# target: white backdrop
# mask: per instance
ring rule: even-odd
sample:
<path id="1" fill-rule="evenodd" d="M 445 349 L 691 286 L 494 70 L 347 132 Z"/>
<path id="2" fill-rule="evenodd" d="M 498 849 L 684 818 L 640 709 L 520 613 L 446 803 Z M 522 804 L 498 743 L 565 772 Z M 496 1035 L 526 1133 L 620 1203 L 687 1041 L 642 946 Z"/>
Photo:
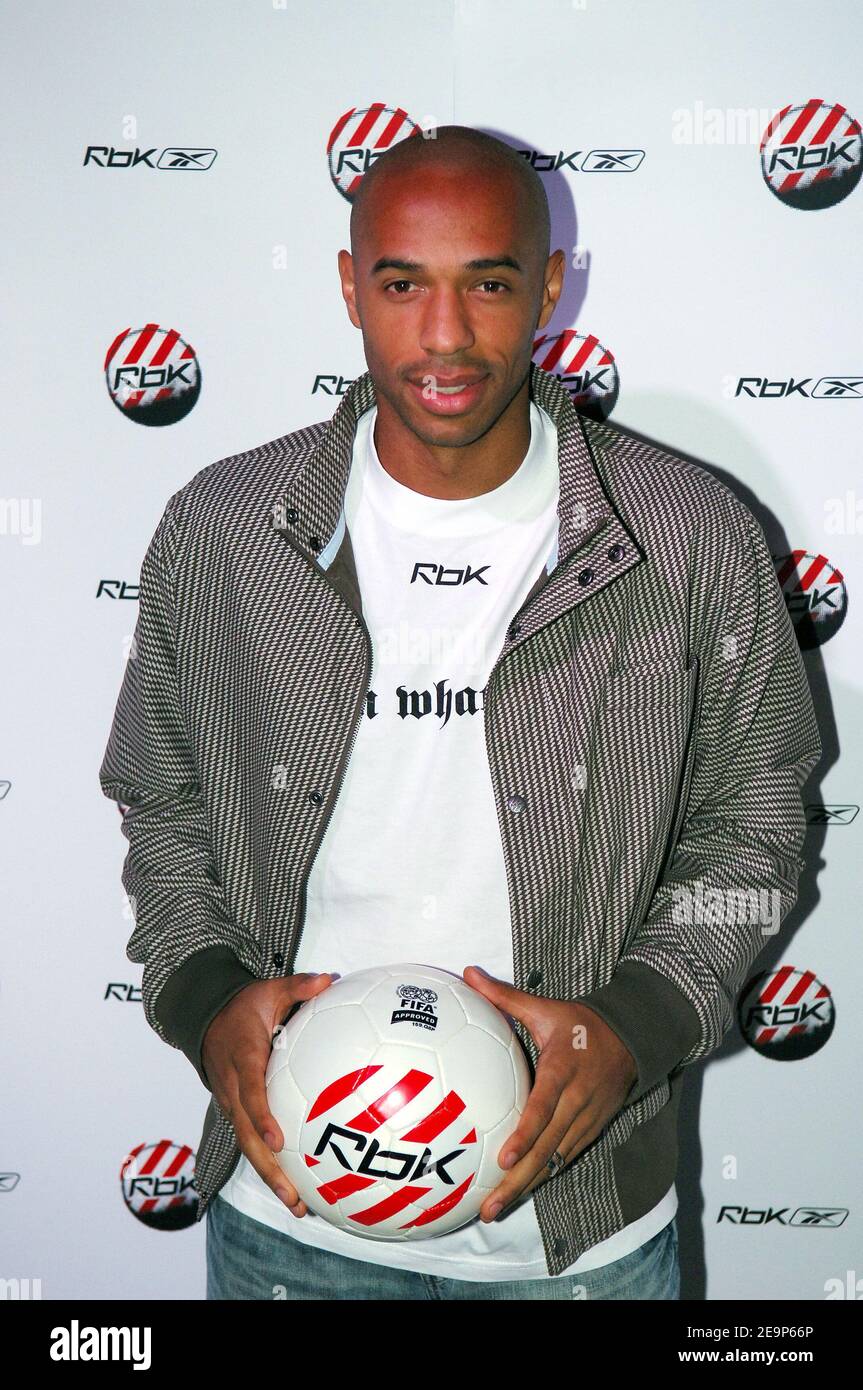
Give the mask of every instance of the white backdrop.
<path id="1" fill-rule="evenodd" d="M 838 568 L 850 594 L 847 621 L 805 653 L 827 751 L 805 800 L 853 807 L 861 779 L 859 626 L 855 597 L 863 517 L 858 517 L 859 397 L 851 372 L 861 370 L 859 254 L 863 189 L 809 211 L 778 197 L 762 179 L 759 140 L 773 115 L 816 98 L 863 117 L 863 10 L 852 0 L 819 4 L 757 0 L 585 0 L 441 0 L 416 7 L 385 0 L 275 3 L 271 0 L 152 0 L 144 7 L 118 0 L 3 3 L 4 218 L 13 261 L 2 346 L 6 403 L 0 525 L 4 575 L 1 791 L 4 945 L 0 977 L 3 1130 L 0 1142 L 0 1279 L 28 1281 L 45 1298 L 199 1299 L 204 1295 L 204 1223 L 169 1232 L 145 1226 L 126 1207 L 118 1174 L 124 1155 L 142 1143 L 197 1144 L 207 1097 L 188 1062 L 147 1029 L 135 990 L 142 972 L 124 956 L 132 926 L 119 877 L 127 842 L 97 780 L 135 618 L 139 564 L 168 497 L 205 464 L 331 415 L 339 397 L 313 388 L 320 374 L 348 384 L 366 365 L 340 296 L 335 255 L 348 244 L 349 203 L 329 178 L 327 140 L 344 113 L 380 102 L 425 127 L 455 122 L 487 130 L 562 167 L 544 174 L 553 213 L 553 240 L 571 259 L 564 296 L 548 332 L 595 335 L 620 371 L 613 420 L 713 468 L 757 510 L 776 555 L 799 549 Z M 684 1100 L 679 1194 L 684 1296 L 712 1299 L 863 1297 L 859 1087 L 859 824 L 847 811 L 809 832 L 800 905 L 757 964 L 812 972 L 835 1000 L 836 1025 L 825 1044 L 788 1063 L 749 1046 L 736 1027 L 719 1054 L 691 1072 Z M 195 351 L 202 387 L 195 408 L 162 429 L 139 424 L 111 401 L 103 366 L 117 335 L 151 324 L 174 329 Z M 156 152 L 129 168 L 84 161 L 89 146 Z M 789 396 L 736 394 L 742 377 L 809 384 Z M 832 373 L 846 374 L 830 394 L 805 395 Z M 182 155 L 203 167 L 154 167 Z M 854 172 L 854 138 L 841 160 Z"/>

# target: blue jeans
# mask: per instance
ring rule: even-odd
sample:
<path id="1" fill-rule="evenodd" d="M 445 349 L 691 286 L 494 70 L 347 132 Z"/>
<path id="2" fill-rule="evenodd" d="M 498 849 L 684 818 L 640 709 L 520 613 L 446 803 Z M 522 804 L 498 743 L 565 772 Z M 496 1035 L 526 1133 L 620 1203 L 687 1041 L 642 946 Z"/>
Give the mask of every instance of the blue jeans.
<path id="1" fill-rule="evenodd" d="M 681 1296 L 676 1219 L 637 1250 L 612 1263 L 580 1274 L 523 1280 L 479 1282 L 425 1274 L 349 1258 L 309 1246 L 246 1215 L 217 1195 L 209 1204 L 206 1216 L 207 1300 L 519 1300 L 524 1299 L 583 1300 L 676 1300 Z"/>

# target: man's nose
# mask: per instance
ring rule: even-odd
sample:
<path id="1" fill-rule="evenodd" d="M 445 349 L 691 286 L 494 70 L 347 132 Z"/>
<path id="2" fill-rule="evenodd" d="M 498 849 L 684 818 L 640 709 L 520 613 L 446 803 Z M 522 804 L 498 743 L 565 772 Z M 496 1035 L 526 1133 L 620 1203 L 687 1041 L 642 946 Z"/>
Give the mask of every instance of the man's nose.
<path id="1" fill-rule="evenodd" d="M 475 345 L 475 335 L 470 323 L 468 309 L 462 295 L 455 287 L 438 287 L 429 293 L 424 308 L 419 346 L 431 357 L 443 358 L 471 348 Z"/>

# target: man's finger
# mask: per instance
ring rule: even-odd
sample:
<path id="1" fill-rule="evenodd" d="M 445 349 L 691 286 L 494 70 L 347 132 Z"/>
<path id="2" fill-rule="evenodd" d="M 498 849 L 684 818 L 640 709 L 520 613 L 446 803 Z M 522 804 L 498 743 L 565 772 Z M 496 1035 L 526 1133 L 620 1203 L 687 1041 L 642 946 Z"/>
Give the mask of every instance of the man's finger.
<path id="1" fill-rule="evenodd" d="M 563 1073 L 558 1070 L 550 1059 L 541 1058 L 537 1066 L 535 1079 L 517 1127 L 503 1145 L 498 1155 L 498 1163 L 505 1169 L 513 1168 L 516 1162 L 530 1151 L 552 1121 L 557 1110 L 564 1085 Z"/>
<path id="2" fill-rule="evenodd" d="M 272 1038 L 262 1036 L 259 1043 L 252 1044 L 244 1039 L 241 1056 L 231 1058 L 231 1064 L 235 1070 L 240 1104 L 250 1120 L 258 1136 L 272 1152 L 280 1152 L 284 1145 L 284 1136 L 280 1126 L 269 1106 L 265 1082 L 266 1071 L 273 1045 Z M 332 980 L 332 975 L 325 973 L 298 975 L 287 978 L 285 993 L 289 1000 L 299 1001 L 313 997 L 328 988 Z"/>
<path id="3" fill-rule="evenodd" d="M 295 1216 L 301 1217 L 307 1214 L 307 1208 L 294 1187 L 275 1159 L 266 1144 L 258 1137 L 252 1124 L 238 1113 L 234 1119 L 234 1128 L 238 1144 L 251 1165 L 262 1179 L 271 1189 L 283 1204 L 289 1208 Z"/>
<path id="4" fill-rule="evenodd" d="M 285 977 L 282 981 L 284 988 L 279 997 L 280 1001 L 277 1015 L 274 1021 L 273 1036 L 278 1028 L 283 1028 L 301 1005 L 325 990 L 333 981 L 333 977 L 330 973 L 316 974 L 308 973 Z"/>
<path id="5" fill-rule="evenodd" d="M 577 1123 L 572 1126 L 556 1147 L 565 1160 L 565 1166 L 592 1143 L 602 1132 L 605 1122 L 600 1118 L 584 1129 L 586 1116 L 582 1115 Z M 525 1193 L 530 1193 L 538 1186 L 552 1177 L 545 1165 L 542 1170 L 536 1174 L 525 1189 Z"/>
<path id="6" fill-rule="evenodd" d="M 537 1000 L 514 986 L 491 977 L 479 967 L 470 965 L 463 970 L 463 977 L 468 984 L 486 997 L 501 1010 L 524 1024 L 529 1028 L 534 1017 Z"/>
<path id="7" fill-rule="evenodd" d="M 322 992 L 332 984 L 333 977 L 331 973 L 315 973 L 306 972 L 286 977 L 284 981 L 288 998 L 293 1002 L 309 999 Z"/>
<path id="8" fill-rule="evenodd" d="M 569 1126 L 569 1116 L 559 1107 L 550 1123 L 543 1132 L 536 1144 L 515 1164 L 483 1203 L 480 1212 L 481 1219 L 485 1221 L 492 1220 L 521 1197 L 534 1177 L 543 1171 L 547 1161 L 558 1146 Z"/>
<path id="9" fill-rule="evenodd" d="M 525 1193 L 535 1178 L 547 1171 L 546 1164 L 556 1150 L 565 1153 L 561 1146 L 569 1134 L 579 1133 L 593 1122 L 593 1111 L 587 1099 L 582 1099 L 574 1113 L 572 1096 L 564 1093 L 550 1122 L 534 1144 L 483 1203 L 480 1214 L 483 1220 L 491 1220 Z"/>
<path id="10" fill-rule="evenodd" d="M 269 1107 L 265 1082 L 266 1054 L 261 1062 L 260 1057 L 245 1061 L 237 1069 L 237 1079 L 240 1104 L 248 1117 L 258 1136 L 271 1152 L 280 1152 L 284 1145 L 284 1136 L 280 1126 Z"/>

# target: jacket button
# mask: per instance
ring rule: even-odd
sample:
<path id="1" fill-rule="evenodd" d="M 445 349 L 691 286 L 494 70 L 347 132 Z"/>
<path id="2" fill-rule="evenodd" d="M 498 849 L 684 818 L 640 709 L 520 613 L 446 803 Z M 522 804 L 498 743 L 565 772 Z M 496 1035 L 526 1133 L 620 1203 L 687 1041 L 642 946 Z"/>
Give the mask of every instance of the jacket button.
<path id="1" fill-rule="evenodd" d="M 309 799 L 313 804 L 318 805 L 322 804 L 324 798 L 322 794 L 319 790 L 315 789 L 309 792 Z"/>
<path id="2" fill-rule="evenodd" d="M 509 628 L 508 633 L 509 639 L 513 640 L 518 636 L 522 629 L 520 623 L 513 623 Z"/>
<path id="3" fill-rule="evenodd" d="M 584 586 L 588 585 L 592 580 L 594 576 L 593 570 L 589 568 L 586 568 L 579 572 L 577 579 L 579 585 Z"/>
<path id="4" fill-rule="evenodd" d="M 288 507 L 285 512 L 285 519 L 289 522 L 296 522 L 298 518 L 298 513 L 297 509 L 293 507 Z"/>
<path id="5" fill-rule="evenodd" d="M 315 536 L 308 537 L 309 548 L 317 553 L 322 549 L 322 542 L 319 537 Z"/>
<path id="6" fill-rule="evenodd" d="M 273 955 L 273 963 L 278 969 L 282 969 L 285 963 L 284 956 L 279 951 Z"/>
<path id="7" fill-rule="evenodd" d="M 525 807 L 525 799 L 519 795 L 515 794 L 507 797 L 507 808 L 516 813 L 521 812 Z"/>
<path id="8" fill-rule="evenodd" d="M 528 973 L 526 981 L 527 987 L 530 989 L 536 988 L 542 982 L 543 974 L 542 970 L 538 967 L 534 967 Z"/>
<path id="9" fill-rule="evenodd" d="M 609 560 L 618 561 L 622 559 L 625 553 L 625 550 L 623 546 L 619 544 L 613 544 L 607 552 Z"/>
<path id="10" fill-rule="evenodd" d="M 568 1243 L 563 1237 L 557 1237 L 553 1243 L 553 1251 L 556 1256 L 563 1256 L 569 1251 Z"/>

